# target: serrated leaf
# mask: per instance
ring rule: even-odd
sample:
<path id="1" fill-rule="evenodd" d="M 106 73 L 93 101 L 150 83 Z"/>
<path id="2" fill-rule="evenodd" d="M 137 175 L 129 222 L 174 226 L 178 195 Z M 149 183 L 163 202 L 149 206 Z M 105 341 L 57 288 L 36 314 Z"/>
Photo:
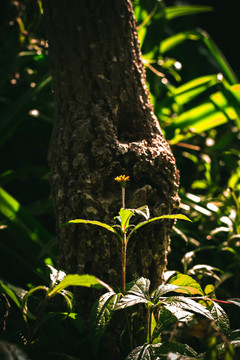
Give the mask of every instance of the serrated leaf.
<path id="1" fill-rule="evenodd" d="M 167 309 L 171 311 L 171 307 L 175 307 L 186 310 L 190 312 L 197 313 L 202 315 L 208 318 L 213 320 L 214 319 L 212 315 L 209 310 L 200 304 L 198 302 L 186 297 L 178 296 L 180 297 L 169 297 L 163 300 L 162 299 L 163 304 L 167 307 Z"/>
<path id="2" fill-rule="evenodd" d="M 126 295 L 120 299 L 115 308 L 117 310 L 136 305 L 136 304 L 141 303 L 150 303 L 151 301 L 149 292 L 150 282 L 148 279 L 142 277 L 131 283 L 132 284 L 131 286 L 126 293 Z"/>
<path id="3" fill-rule="evenodd" d="M 103 335 L 115 309 L 116 304 L 120 296 L 120 294 L 109 292 L 102 295 L 95 303 L 92 309 L 91 314 L 91 340 L 94 353 L 96 355 L 98 349 L 99 343 Z"/>
<path id="4" fill-rule="evenodd" d="M 220 305 L 215 302 L 213 302 L 212 305 L 211 313 L 217 325 L 220 329 L 225 335 L 228 335 L 230 331 L 230 322 L 228 317 L 226 313 Z"/>
<path id="5" fill-rule="evenodd" d="M 240 299 L 238 298 L 233 298 L 226 300 L 233 304 L 239 306 L 240 306 Z"/>
<path id="6" fill-rule="evenodd" d="M 98 289 L 100 289 L 104 287 L 109 291 L 113 291 L 110 286 L 103 282 L 103 281 L 92 275 L 88 275 L 88 274 L 83 275 L 73 274 L 74 275 L 69 275 L 65 276 L 63 280 L 52 289 L 48 292 L 48 297 L 54 296 L 57 293 L 70 286 L 75 286 L 92 287 Z"/>
<path id="7" fill-rule="evenodd" d="M 156 303 L 159 301 L 159 297 L 160 297 L 165 294 L 169 292 L 175 291 L 175 290 L 179 288 L 179 286 L 170 284 L 162 284 L 155 290 L 153 298 L 153 302 Z"/>
<path id="8" fill-rule="evenodd" d="M 173 277 L 169 280 L 169 284 L 180 286 L 178 287 L 180 288 L 174 291 L 188 294 L 197 294 L 204 295 L 200 285 L 191 277 L 187 275 L 183 274 L 177 274 L 177 275 Z"/>
<path id="9" fill-rule="evenodd" d="M 147 343 L 143 345 L 136 348 L 127 356 L 125 360 L 152 360 L 153 358 L 152 345 Z"/>

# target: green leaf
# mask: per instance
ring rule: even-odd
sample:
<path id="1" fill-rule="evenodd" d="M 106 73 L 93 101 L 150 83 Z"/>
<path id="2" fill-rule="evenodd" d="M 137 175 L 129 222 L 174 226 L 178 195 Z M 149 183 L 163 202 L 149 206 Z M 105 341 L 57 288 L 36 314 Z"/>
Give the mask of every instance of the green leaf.
<path id="1" fill-rule="evenodd" d="M 88 224 L 98 226 L 104 228 L 113 233 L 121 240 L 122 239 L 118 232 L 111 226 L 107 224 L 97 221 L 93 220 L 77 219 L 73 220 L 71 220 L 66 223 L 62 224 L 62 226 L 69 224 L 75 223 L 76 224 Z"/>
<path id="2" fill-rule="evenodd" d="M 150 281 L 147 279 L 142 277 L 132 282 L 130 287 L 126 293 L 126 295 L 120 299 L 115 308 L 117 310 L 133 306 L 140 303 L 151 303 L 150 295 L 149 293 Z"/>
<path id="3" fill-rule="evenodd" d="M 167 20 L 170 20 L 181 16 L 190 15 L 203 12 L 208 12 L 213 10 L 213 7 L 208 6 L 194 5 L 183 5 L 179 6 L 176 6 L 168 7 L 164 10 Z"/>
<path id="4" fill-rule="evenodd" d="M 145 343 L 145 344 L 136 348 L 127 356 L 125 360 L 152 360 L 153 358 L 152 345 L 147 343 Z"/>
<path id="5" fill-rule="evenodd" d="M 177 219 L 186 220 L 191 222 L 191 220 L 186 216 L 182 214 L 175 214 L 171 215 L 164 215 L 157 217 L 152 218 L 143 222 L 141 222 L 135 226 L 135 227 L 129 234 L 127 238 L 127 240 L 131 237 L 133 233 L 139 229 L 141 227 L 148 224 L 149 223 L 164 219 Z"/>
<path id="6" fill-rule="evenodd" d="M 129 226 L 129 222 L 131 218 L 134 214 L 134 210 L 130 209 L 127 209 L 121 208 L 119 212 L 120 221 L 121 225 L 122 232 L 125 233 L 127 229 Z"/>
<path id="7" fill-rule="evenodd" d="M 58 284 L 52 289 L 51 288 L 49 292 L 48 290 L 48 297 L 51 297 L 62 291 L 64 289 L 70 286 L 77 286 L 90 287 L 98 289 L 100 289 L 104 287 L 108 289 L 109 291 L 113 291 L 110 286 L 105 283 L 96 277 L 95 276 L 86 274 L 84 275 L 72 274 L 74 275 L 68 275 Z"/>
<path id="8" fill-rule="evenodd" d="M 153 340 L 157 338 L 158 338 L 162 331 L 167 330 L 167 329 L 169 325 L 177 322 L 178 320 L 178 318 L 170 311 L 164 306 L 161 306 L 161 308 L 158 315 L 159 317 L 159 318 L 152 334 L 152 338 Z"/>
<path id="9" fill-rule="evenodd" d="M 216 324 L 220 329 L 226 336 L 229 335 L 230 329 L 230 322 L 228 317 L 226 313 L 221 306 L 217 303 L 213 301 L 212 304 L 212 306 L 211 313 L 216 323 Z"/>
<path id="10" fill-rule="evenodd" d="M 231 298 L 226 301 L 230 302 L 231 302 L 231 303 L 240 307 L 240 299 L 238 298 Z"/>
<path id="11" fill-rule="evenodd" d="M 175 290 L 179 288 L 179 286 L 170 284 L 162 284 L 155 290 L 152 302 L 157 303 L 159 301 L 159 297 L 160 297 L 165 294 L 169 292 L 175 291 Z"/>
<path id="12" fill-rule="evenodd" d="M 198 356 L 198 355 L 194 349 L 193 349 L 188 345 L 183 343 L 173 342 L 165 342 L 165 343 L 153 345 L 154 356 L 156 357 L 160 356 L 161 359 L 163 355 L 163 354 L 167 354 L 171 353 L 184 355 L 193 357 L 195 360 Z M 179 360 L 182 358 L 178 358 Z"/>
<path id="13" fill-rule="evenodd" d="M 91 314 L 91 321 L 90 325 L 91 333 L 91 340 L 94 353 L 96 356 L 97 350 L 98 352 L 99 343 L 103 335 L 115 309 L 116 304 L 121 294 L 117 294 L 112 292 L 109 292 L 102 295 L 95 303 L 92 309 Z"/>
<path id="14" fill-rule="evenodd" d="M 1 281 L 0 282 L 0 288 L 3 293 L 13 300 L 13 301 L 17 306 L 20 310 L 21 308 L 21 304 L 18 298 L 15 293 L 14 293 L 12 289 L 11 289 Z"/>
<path id="15" fill-rule="evenodd" d="M 214 319 L 212 315 L 208 309 L 200 304 L 198 302 L 186 297 L 178 296 L 180 297 L 175 296 L 177 297 L 169 297 L 163 300 L 162 301 L 162 302 L 167 309 L 174 313 L 174 308 L 178 308 L 186 310 L 191 312 L 200 314 L 210 319 Z"/>
<path id="16" fill-rule="evenodd" d="M 47 293 L 48 289 L 46 286 L 37 286 L 27 292 L 23 299 L 22 303 L 22 307 L 23 315 L 24 315 L 26 319 L 27 317 L 33 320 L 36 320 L 37 318 L 36 316 L 31 313 L 28 307 L 28 301 L 30 296 L 34 293 L 39 291 L 43 291 Z"/>
<path id="17" fill-rule="evenodd" d="M 171 90 L 170 96 L 173 96 L 175 102 L 179 105 L 183 105 L 188 103 L 192 100 L 197 96 L 208 90 L 211 87 L 215 85 L 219 84 L 218 76 L 215 74 L 213 75 L 209 75 L 196 78 L 178 87 Z"/>
<path id="18" fill-rule="evenodd" d="M 183 274 L 177 274 L 177 275 L 173 277 L 169 280 L 169 284 L 180 286 L 179 287 L 179 289 L 174 290 L 177 292 L 178 292 L 190 294 L 197 294 L 204 295 L 200 285 L 191 277 L 187 275 Z"/>
<path id="19" fill-rule="evenodd" d="M 183 42 L 187 40 L 192 40 L 197 41 L 201 40 L 206 46 L 212 56 L 217 62 L 221 70 L 228 80 L 232 85 L 238 82 L 238 80 L 236 76 L 225 58 L 217 46 L 206 32 L 202 30 L 187 30 L 174 35 L 165 39 L 160 43 L 159 50 L 161 54 L 169 51 Z"/>
<path id="20" fill-rule="evenodd" d="M 18 230 L 26 235 L 35 243 L 41 248 L 45 246 L 41 239 L 45 239 L 47 241 L 53 240 L 53 235 L 46 230 L 34 217 L 32 217 L 30 213 L 14 198 L 1 187 L 0 188 L 0 211 L 6 218 L 10 220 Z"/>

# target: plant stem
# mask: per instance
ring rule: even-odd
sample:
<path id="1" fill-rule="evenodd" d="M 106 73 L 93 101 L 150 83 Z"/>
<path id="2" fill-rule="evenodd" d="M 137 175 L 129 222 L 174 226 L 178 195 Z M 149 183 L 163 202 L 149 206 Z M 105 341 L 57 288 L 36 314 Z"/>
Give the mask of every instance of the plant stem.
<path id="1" fill-rule="evenodd" d="M 123 236 L 124 236 L 122 244 L 122 291 L 125 296 L 126 275 L 126 250 L 127 246 L 126 239 L 126 235 L 124 232 Z"/>
<path id="2" fill-rule="evenodd" d="M 152 309 L 148 309 L 148 341 L 151 345 L 152 341 L 152 335 L 151 331 L 152 325 Z"/>
<path id="3" fill-rule="evenodd" d="M 122 208 L 125 209 L 125 186 L 120 187 L 122 188 Z"/>

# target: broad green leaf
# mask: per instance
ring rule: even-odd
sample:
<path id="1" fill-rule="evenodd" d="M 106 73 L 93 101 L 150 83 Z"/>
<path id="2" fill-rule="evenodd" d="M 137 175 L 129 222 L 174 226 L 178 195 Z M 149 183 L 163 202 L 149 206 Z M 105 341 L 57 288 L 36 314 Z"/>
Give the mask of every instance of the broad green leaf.
<path id="1" fill-rule="evenodd" d="M 179 286 L 170 284 L 162 284 L 155 290 L 152 302 L 157 303 L 159 301 L 159 297 L 160 297 L 165 294 L 169 292 L 175 291 L 175 290 L 179 288 Z"/>
<path id="2" fill-rule="evenodd" d="M 90 325 L 91 329 L 91 340 L 94 353 L 96 355 L 98 349 L 99 343 L 103 335 L 115 309 L 115 306 L 121 294 L 117 294 L 112 292 L 109 292 L 102 295 L 95 303 L 92 309 L 91 314 L 91 321 Z"/>
<path id="3" fill-rule="evenodd" d="M 228 317 L 226 313 L 221 306 L 217 303 L 213 301 L 212 304 L 212 306 L 211 313 L 216 323 L 216 324 L 220 329 L 226 336 L 229 335 L 230 329 L 230 322 Z"/>
<path id="4" fill-rule="evenodd" d="M 180 6 L 176 6 L 168 7 L 164 9 L 165 15 L 168 21 L 169 20 L 174 19 L 174 18 L 182 16 L 195 14 L 197 13 L 208 12 L 213 10 L 213 7 L 209 6 L 193 5 L 182 5 Z"/>
<path id="5" fill-rule="evenodd" d="M 109 291 L 113 290 L 105 283 L 96 277 L 95 276 L 86 274 L 84 275 L 72 274 L 74 275 L 68 275 L 58 284 L 52 289 L 48 292 L 48 297 L 51 297 L 62 291 L 64 289 L 70 286 L 75 286 L 92 287 L 98 289 L 100 289 L 104 287 L 108 289 Z"/>
<path id="6" fill-rule="evenodd" d="M 192 358 L 196 359 L 198 355 L 194 349 L 193 349 L 187 344 L 175 342 L 165 342 L 165 343 L 153 345 L 153 350 L 155 358 L 157 358 L 159 355 L 161 359 L 163 355 L 164 354 L 168 354 L 171 352 L 175 354 L 179 354 L 194 357 Z"/>
<path id="7" fill-rule="evenodd" d="M 167 307 L 167 309 L 174 313 L 174 307 L 178 308 L 189 311 L 189 312 L 198 313 L 208 318 L 213 320 L 214 319 L 209 310 L 205 307 L 198 303 L 198 302 L 186 297 L 178 296 L 180 297 L 169 297 L 163 300 L 162 299 L 162 303 Z"/>
<path id="8" fill-rule="evenodd" d="M 179 287 L 179 289 L 174 290 L 177 292 L 178 292 L 190 294 L 197 294 L 204 295 L 200 285 L 191 277 L 187 275 L 183 274 L 177 274 L 177 275 L 173 277 L 169 280 L 169 284 L 180 286 Z"/>
<path id="9" fill-rule="evenodd" d="M 129 225 L 129 222 L 131 218 L 134 214 L 134 210 L 130 209 L 127 209 L 121 208 L 119 212 L 120 221 L 121 225 L 122 232 L 125 233 Z"/>
<path id="10" fill-rule="evenodd" d="M 129 234 L 127 239 L 129 239 L 135 231 L 136 231 L 141 227 L 149 223 L 164 219 L 177 219 L 186 220 L 191 222 L 191 220 L 186 216 L 182 214 L 175 214 L 171 215 L 163 215 L 158 217 L 152 218 L 143 222 L 141 222 L 135 226 L 135 227 Z"/>
<path id="11" fill-rule="evenodd" d="M 6 295 L 13 300 L 13 301 L 17 306 L 20 310 L 21 307 L 21 304 L 18 298 L 15 293 L 14 293 L 12 289 L 11 289 L 1 281 L 0 282 L 0 290 L 6 294 L 4 295 Z"/>
<path id="12" fill-rule="evenodd" d="M 152 338 L 154 342 L 154 339 L 158 338 L 162 331 L 167 330 L 170 324 L 176 323 L 178 320 L 178 318 L 170 311 L 164 306 L 161 306 L 161 308 L 158 315 L 159 317 L 158 321 L 156 325 L 152 334 Z"/>
<path id="13" fill-rule="evenodd" d="M 127 356 L 125 360 L 152 360 L 153 358 L 152 345 L 147 343 L 145 343 L 145 344 L 136 348 Z"/>
<path id="14" fill-rule="evenodd" d="M 113 227 L 109 225 L 98 221 L 92 220 L 78 219 L 74 219 L 76 220 L 71 220 L 66 223 L 65 223 L 61 225 L 73 224 L 71 223 L 80 224 L 88 224 L 98 226 L 104 228 L 113 233 L 119 238 L 121 239 L 120 235 L 118 233 Z"/>
<path id="15" fill-rule="evenodd" d="M 1 187 L 0 188 L 0 212 L 9 220 L 14 224 L 14 226 L 26 235 L 35 243 L 37 243 L 40 248 L 44 248 L 44 244 L 41 239 L 46 239 L 44 240 L 49 241 L 53 239 L 53 235 L 46 230 L 34 217 L 32 217 L 30 213 L 14 198 Z"/>
<path id="16" fill-rule="evenodd" d="M 126 293 L 126 295 L 120 299 L 120 300 L 116 305 L 115 309 L 117 310 L 133 306 L 139 303 L 151 303 L 151 301 L 149 293 L 150 281 L 147 279 L 142 277 L 131 283 L 131 286 Z"/>

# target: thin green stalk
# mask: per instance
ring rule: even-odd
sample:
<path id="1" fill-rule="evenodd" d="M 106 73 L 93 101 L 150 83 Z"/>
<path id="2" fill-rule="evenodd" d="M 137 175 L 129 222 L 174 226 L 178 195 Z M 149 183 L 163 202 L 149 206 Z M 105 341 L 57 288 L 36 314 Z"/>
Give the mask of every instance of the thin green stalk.
<path id="1" fill-rule="evenodd" d="M 122 185 L 122 208 L 125 209 L 125 186 Z"/>
<path id="2" fill-rule="evenodd" d="M 148 331 L 148 341 L 151 345 L 152 341 L 152 330 L 151 332 L 152 324 L 152 313 L 153 313 L 152 309 L 148 309 L 148 325 L 147 323 Z"/>
<path id="3" fill-rule="evenodd" d="M 126 252 L 127 244 L 126 239 L 126 235 L 124 232 L 124 236 L 122 244 L 122 291 L 125 296 L 126 277 Z"/>

